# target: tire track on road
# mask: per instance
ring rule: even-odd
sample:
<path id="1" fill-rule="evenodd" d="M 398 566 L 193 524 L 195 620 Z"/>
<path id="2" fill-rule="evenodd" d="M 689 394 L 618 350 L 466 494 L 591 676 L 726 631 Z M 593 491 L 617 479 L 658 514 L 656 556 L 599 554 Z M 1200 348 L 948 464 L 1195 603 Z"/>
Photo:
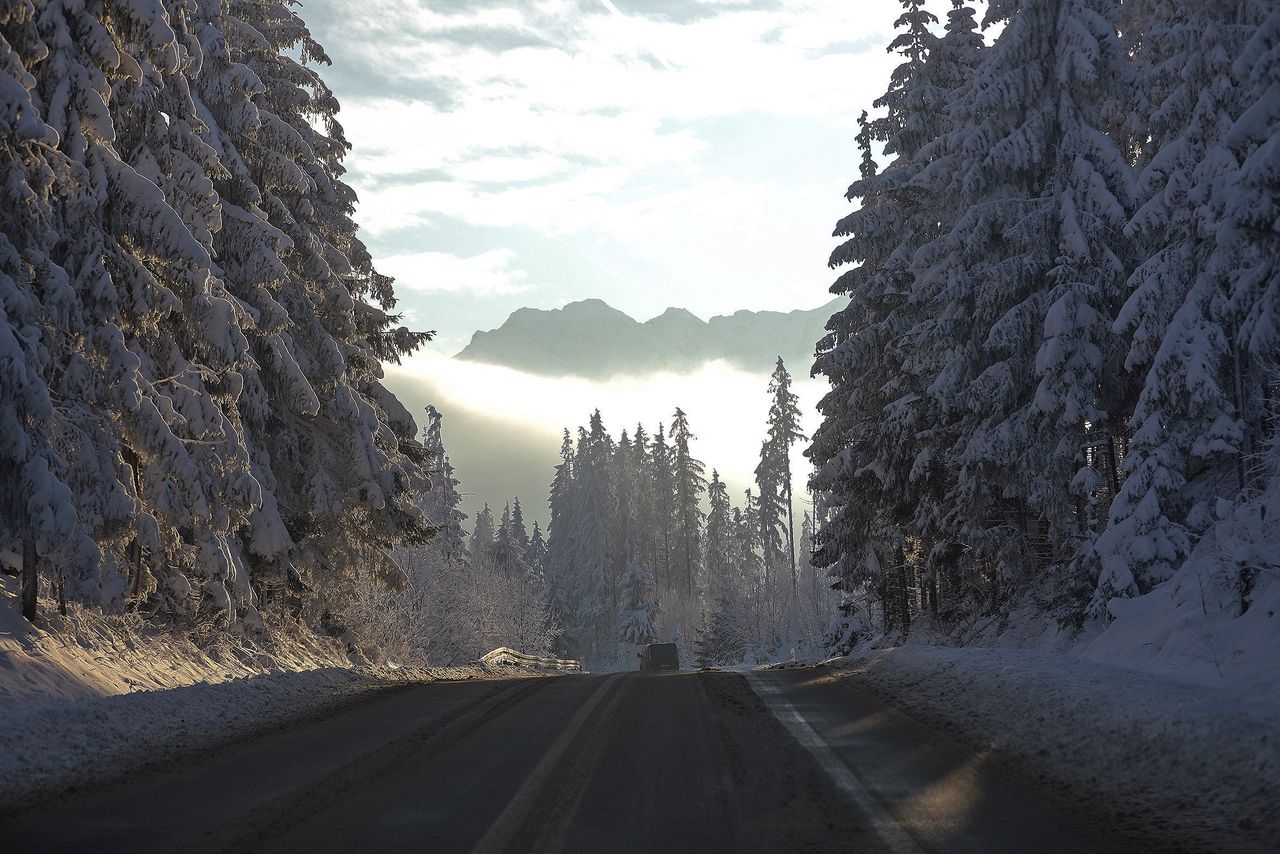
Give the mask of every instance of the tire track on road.
<path id="1" fill-rule="evenodd" d="M 563 756 L 597 708 L 611 692 L 615 691 L 624 675 L 619 673 L 606 677 L 602 684 L 580 707 L 528 776 L 504 809 L 472 850 L 472 854 L 503 854 L 511 850 L 511 843 L 521 829 Z M 567 818 L 572 820 L 572 809 Z"/>
<path id="2" fill-rule="evenodd" d="M 591 780 L 620 723 L 622 704 L 628 697 L 636 681 L 635 676 L 623 676 L 618 688 L 594 717 L 594 724 L 580 739 L 581 744 L 574 753 L 554 790 L 545 794 L 552 802 L 541 816 L 541 826 L 531 832 L 536 835 L 528 845 L 522 837 L 529 832 L 528 821 L 512 847 L 527 854 L 558 854 L 563 850 L 579 808 Z"/>
<path id="3" fill-rule="evenodd" d="M 278 848 L 282 843 L 287 850 L 289 832 L 341 802 L 350 791 L 407 762 L 418 762 L 472 732 L 549 686 L 556 679 L 549 677 L 518 681 L 514 684 L 502 686 L 425 723 L 408 733 L 393 739 L 281 798 L 263 806 L 248 815 L 243 822 L 247 829 L 230 842 L 220 842 L 204 850 L 236 852 Z"/>

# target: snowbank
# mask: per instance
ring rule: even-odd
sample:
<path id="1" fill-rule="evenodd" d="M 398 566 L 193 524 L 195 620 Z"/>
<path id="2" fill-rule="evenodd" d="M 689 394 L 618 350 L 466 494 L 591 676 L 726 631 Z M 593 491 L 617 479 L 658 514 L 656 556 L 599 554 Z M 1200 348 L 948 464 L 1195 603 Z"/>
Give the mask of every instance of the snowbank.
<path id="1" fill-rule="evenodd" d="M 352 663 L 343 645 L 292 621 L 271 621 L 264 631 L 247 636 L 231 634 L 221 628 L 181 633 L 153 625 L 136 615 L 106 615 L 72 605 L 66 618 L 51 612 L 42 617 L 40 629 L 32 626 L 0 597 L 0 713 L 24 704 L 62 701 L 179 687 L 200 682 L 215 683 L 274 672 L 292 672 L 328 667 L 349 667 Z"/>
<path id="2" fill-rule="evenodd" d="M 1252 699 L 1280 706 L 1280 486 L 1253 499 L 1223 510 L 1222 517 L 1198 543 L 1192 555 L 1171 578 L 1146 595 L 1132 599 L 1114 599 L 1109 603 L 1110 623 L 1096 636 L 1082 638 L 1078 648 L 1083 655 L 1246 694 Z"/>
<path id="3" fill-rule="evenodd" d="M 892 698 L 912 713 L 1000 753 L 1084 797 L 1102 798 L 1118 809 L 1136 809 L 1214 851 L 1280 850 L 1280 706 L 1235 691 L 1214 688 L 1044 650 L 912 646 L 862 652 L 824 664 L 834 678 L 854 689 L 870 689 Z"/>
<path id="4" fill-rule="evenodd" d="M 213 749 L 220 745 L 322 716 L 386 690 L 431 680 L 507 677 L 532 673 L 482 665 L 446 668 L 355 667 L 341 644 L 295 623 L 268 625 L 266 632 L 247 637 L 215 631 L 205 638 L 160 630 L 135 617 L 107 616 L 74 608 L 66 618 L 48 615 L 45 630 L 33 628 L 0 598 L 0 801 L 7 807 L 71 787 L 105 782 L 137 769 Z"/>

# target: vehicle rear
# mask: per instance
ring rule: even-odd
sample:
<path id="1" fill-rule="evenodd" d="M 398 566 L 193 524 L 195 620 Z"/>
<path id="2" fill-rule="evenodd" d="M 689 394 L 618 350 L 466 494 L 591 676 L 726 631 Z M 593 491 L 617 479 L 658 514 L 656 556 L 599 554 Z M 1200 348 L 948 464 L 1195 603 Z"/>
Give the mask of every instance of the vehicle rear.
<path id="1" fill-rule="evenodd" d="M 676 644 L 672 643 L 658 643 L 646 645 L 640 654 L 640 671 L 670 670 L 675 671 L 679 670 L 679 659 Z"/>

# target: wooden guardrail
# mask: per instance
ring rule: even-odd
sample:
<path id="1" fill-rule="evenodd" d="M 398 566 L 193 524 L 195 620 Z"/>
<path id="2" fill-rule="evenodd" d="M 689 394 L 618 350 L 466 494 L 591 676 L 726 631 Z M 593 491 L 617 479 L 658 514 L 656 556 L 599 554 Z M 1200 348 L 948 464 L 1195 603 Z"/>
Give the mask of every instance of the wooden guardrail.
<path id="1" fill-rule="evenodd" d="M 569 672 L 582 672 L 581 663 L 575 660 L 565 660 L 547 657 L 540 657 L 528 655 L 506 647 L 500 647 L 482 656 L 480 660 L 485 664 L 525 667 L 537 669 L 551 669 Z"/>

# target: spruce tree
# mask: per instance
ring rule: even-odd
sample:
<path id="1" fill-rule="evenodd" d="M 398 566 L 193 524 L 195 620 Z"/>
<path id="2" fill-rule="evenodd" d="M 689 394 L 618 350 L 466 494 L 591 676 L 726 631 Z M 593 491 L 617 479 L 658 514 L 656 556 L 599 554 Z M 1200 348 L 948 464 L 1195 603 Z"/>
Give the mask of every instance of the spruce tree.
<path id="1" fill-rule="evenodd" d="M 57 416 L 46 379 L 54 356 L 44 328 L 57 322 L 61 307 L 75 300 L 60 271 L 45 260 L 55 235 L 55 186 L 60 177 L 57 134 L 40 118 L 36 79 L 26 65 L 48 51 L 36 27 L 34 7 L 15 3 L 0 13 L 0 342 L 0 547 L 18 554 L 22 560 L 20 602 L 24 618 L 36 620 L 41 558 L 70 568 L 61 575 L 76 597 L 93 601 L 98 599 L 97 550 L 76 515 L 74 496 L 60 475 L 60 461 L 53 448 Z"/>
<path id="2" fill-rule="evenodd" d="M 535 520 L 531 532 L 528 545 L 523 555 L 523 561 L 537 576 L 545 586 L 547 545 L 537 520 Z"/>
<path id="3" fill-rule="evenodd" d="M 555 624 L 564 631 L 569 627 L 572 617 L 569 595 L 572 578 L 572 554 L 575 542 L 576 510 L 572 495 L 575 458 L 569 431 L 565 428 L 560 452 L 561 462 L 556 468 L 549 494 L 549 522 L 543 598 L 547 602 Z"/>
<path id="4" fill-rule="evenodd" d="M 658 581 L 660 590 L 674 589 L 675 583 L 672 569 L 675 540 L 673 532 L 676 516 L 676 485 L 672 453 L 667 444 L 663 425 L 660 421 L 652 440 L 651 458 L 652 462 L 653 504 L 653 521 L 657 553 Z"/>
<path id="5" fill-rule="evenodd" d="M 513 545 L 517 558 L 521 558 L 529 546 L 529 533 L 525 525 L 524 519 L 519 497 L 513 499 L 511 522 L 511 529 Z"/>
<path id="6" fill-rule="evenodd" d="M 1073 0 L 1061 3 L 992 3 L 985 22 L 1006 25 L 955 106 L 955 127 L 944 146 L 966 165 L 956 174 L 966 211 L 931 250 L 930 279 L 945 284 L 929 310 L 949 319 L 950 340 L 967 342 L 929 384 L 951 422 L 949 458 L 957 474 L 946 495 L 947 513 L 959 523 L 950 533 L 998 567 L 992 593 L 1000 596 L 1000 579 L 1022 577 L 1027 567 L 1068 560 L 1090 540 L 1107 486 L 1092 475 L 1085 434 L 1087 424 L 1094 457 L 1114 458 L 1133 386 L 1122 373 L 1122 346 L 1109 327 L 1119 309 L 1133 260 L 1122 230 L 1132 208 L 1132 174 L 1119 149 L 1106 135 L 1106 119 L 1134 75 L 1115 32 L 1115 4 Z"/>
<path id="7" fill-rule="evenodd" d="M 733 581 L 733 550 L 734 546 L 733 511 L 725 484 L 721 481 L 718 472 L 714 468 L 708 488 L 709 510 L 706 519 L 704 542 L 704 568 L 707 580 L 708 597 L 714 598 L 732 587 Z"/>
<path id="8" fill-rule="evenodd" d="M 427 418 L 423 433 L 422 443 L 428 458 L 427 464 L 431 487 L 420 504 L 428 523 L 435 531 L 430 544 L 447 562 L 462 561 L 469 554 L 463 524 L 467 515 L 460 510 L 461 496 L 457 489 L 459 482 L 454 476 L 454 471 L 444 447 L 441 428 L 443 416 L 434 406 L 428 405 L 426 409 Z"/>
<path id="9" fill-rule="evenodd" d="M 486 502 L 477 515 L 469 543 L 470 560 L 473 568 L 480 571 L 487 571 L 493 568 L 493 562 L 495 531 L 492 512 Z"/>
<path id="10" fill-rule="evenodd" d="M 495 531 L 491 555 L 493 565 L 497 571 L 509 576 L 515 573 L 520 556 L 516 549 L 512 527 L 511 507 L 508 502 L 504 507 Z"/>
<path id="11" fill-rule="evenodd" d="M 610 501 L 609 464 L 612 454 L 611 442 L 604 428 L 600 412 L 592 412 L 588 429 L 580 428 L 574 462 L 571 499 L 574 510 L 573 549 L 570 563 L 572 575 L 571 587 L 573 620 L 566 628 L 584 659 L 593 660 L 605 653 L 604 647 L 614 636 L 616 607 L 608 574 L 610 559 L 607 518 Z"/>
<path id="12" fill-rule="evenodd" d="M 704 514 L 700 506 L 700 500 L 707 484 L 703 476 L 704 464 L 692 456 L 689 443 L 693 439 L 685 412 L 678 407 L 674 414 L 671 430 L 672 448 L 672 471 L 674 483 L 674 498 L 675 534 L 678 558 L 684 580 L 686 596 L 692 596 L 700 576 L 701 526 Z"/>
<path id="13" fill-rule="evenodd" d="M 787 509 L 786 541 L 789 554 L 792 588 L 796 587 L 796 558 L 794 536 L 794 509 L 790 452 L 791 446 L 806 438 L 800 429 L 800 414 L 797 396 L 791 390 L 791 378 L 779 356 L 769 384 L 769 392 L 772 396 L 768 419 L 768 446 L 772 459 L 772 466 L 779 479 L 783 500 Z"/>
<path id="14" fill-rule="evenodd" d="M 626 464 L 630 471 L 632 496 L 631 502 L 632 550 L 634 556 L 644 565 L 651 568 L 660 566 L 657 546 L 659 534 L 655 518 L 655 492 L 653 460 L 649 453 L 649 437 L 641 424 L 637 424 L 632 438 L 631 458 Z"/>
<path id="15" fill-rule="evenodd" d="M 337 101 L 310 64 L 329 60 L 288 4 L 271 0 L 234 0 L 226 8 L 233 25 L 224 27 L 229 60 L 252 70 L 231 82 L 233 93 L 244 86 L 251 95 L 252 114 L 231 116 L 243 129 L 234 135 L 223 126 L 258 193 L 248 192 L 243 210 L 255 221 L 227 237 L 240 240 L 231 257 L 241 257 L 268 236 L 282 249 L 283 264 L 246 276 L 245 286 L 271 316 L 276 334 L 258 343 L 260 363 L 276 369 L 263 377 L 267 395 L 285 404 L 267 408 L 267 423 L 258 425 L 262 460 L 269 458 L 279 506 L 292 508 L 287 523 L 298 547 L 297 558 L 316 580 L 321 595 L 338 599 L 353 563 L 389 579 L 398 572 L 380 546 L 386 542 L 421 540 L 427 533 L 410 495 L 423 485 L 423 455 L 412 419 L 380 382 L 382 361 L 395 361 L 426 339 L 396 327 L 391 280 L 375 272 L 351 218 L 355 195 L 341 180 L 347 143 L 336 120 Z M 271 277 L 269 293 L 258 292 L 264 275 Z"/>
<path id="16" fill-rule="evenodd" d="M 619 629 L 619 639 L 623 644 L 642 645 L 653 642 L 656 636 L 655 623 L 658 607 L 651 573 L 639 562 L 631 562 L 620 579 L 621 622 Z"/>
<path id="17" fill-rule="evenodd" d="M 1233 465 L 1243 446 L 1243 427 L 1233 407 L 1228 337 L 1215 308 L 1226 283 L 1211 263 L 1220 221 L 1211 201 L 1214 189 L 1238 167 L 1237 155 L 1225 143 L 1240 90 L 1230 65 L 1259 21 L 1248 16 L 1248 5 L 1183 7 L 1155 4 L 1143 20 L 1146 35 L 1138 58 L 1148 89 L 1156 99 L 1153 122 L 1158 133 L 1138 184 L 1140 206 L 1125 231 L 1143 248 L 1144 259 L 1130 278 L 1132 291 L 1115 324 L 1129 339 L 1125 368 L 1146 378 L 1131 417 L 1133 432 L 1123 464 L 1126 478 L 1110 510 L 1108 527 L 1096 544 L 1102 570 L 1092 604 L 1095 613 L 1102 613 L 1110 597 L 1143 593 L 1172 576 L 1212 517 L 1216 494 L 1209 481 Z"/>

